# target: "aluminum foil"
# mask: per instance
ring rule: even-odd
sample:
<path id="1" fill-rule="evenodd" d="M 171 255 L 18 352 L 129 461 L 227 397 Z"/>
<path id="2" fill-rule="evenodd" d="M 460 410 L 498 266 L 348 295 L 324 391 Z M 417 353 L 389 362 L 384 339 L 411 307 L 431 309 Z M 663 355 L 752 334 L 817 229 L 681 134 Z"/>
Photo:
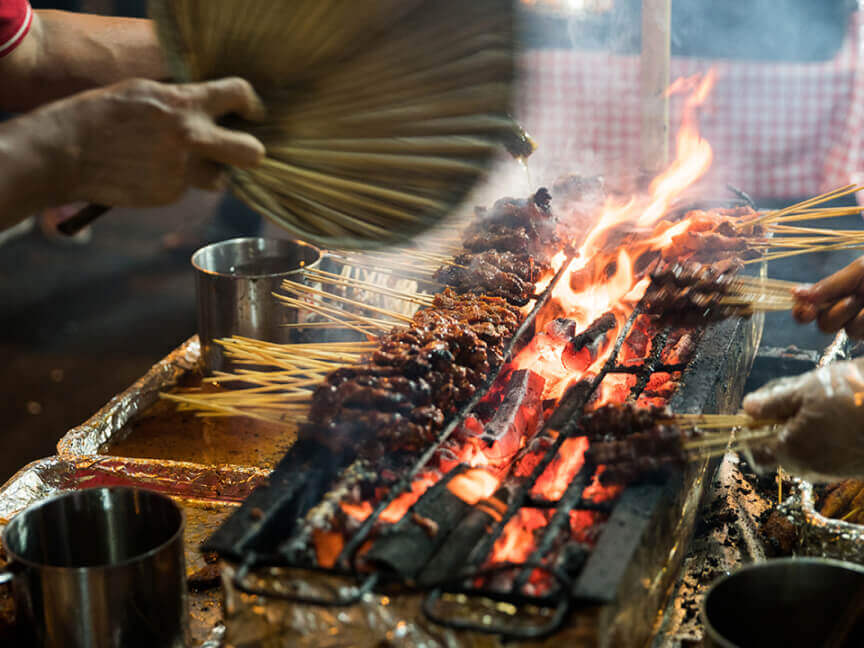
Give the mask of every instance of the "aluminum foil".
<path id="1" fill-rule="evenodd" d="M 826 517 L 820 514 L 816 508 L 816 500 L 813 484 L 803 480 L 795 480 L 795 488 L 791 497 L 784 501 L 782 510 L 795 521 L 799 529 L 799 550 L 802 555 L 826 557 L 864 564 L 864 526 Z"/>
<path id="2" fill-rule="evenodd" d="M 68 431 L 57 445 L 58 454 L 62 456 L 78 456 L 98 454 L 100 449 L 112 436 L 137 415 L 158 401 L 160 391 L 175 386 L 182 377 L 189 372 L 197 369 L 200 359 L 200 347 L 197 334 L 189 339 L 156 364 L 141 378 L 128 388 L 113 398 L 84 423 Z"/>

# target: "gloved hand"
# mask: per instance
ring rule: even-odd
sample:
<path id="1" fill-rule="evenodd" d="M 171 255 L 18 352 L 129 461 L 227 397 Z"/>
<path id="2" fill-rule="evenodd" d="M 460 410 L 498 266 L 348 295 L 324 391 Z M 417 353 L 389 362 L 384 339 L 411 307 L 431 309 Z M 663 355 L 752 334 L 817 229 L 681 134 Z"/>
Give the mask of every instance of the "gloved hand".
<path id="1" fill-rule="evenodd" d="M 774 380 L 744 399 L 743 408 L 751 417 L 758 419 L 777 419 L 784 422 L 776 443 L 768 452 L 788 472 L 812 481 L 824 481 L 844 477 L 864 477 L 864 359 L 830 365 L 798 376 Z"/>
<path id="2" fill-rule="evenodd" d="M 864 256 L 835 273 L 810 286 L 803 286 L 794 292 L 797 302 L 792 314 L 799 323 L 808 323 L 818 319 L 818 328 L 827 333 L 834 333 L 844 328 L 850 337 L 859 339 L 864 337 Z"/>

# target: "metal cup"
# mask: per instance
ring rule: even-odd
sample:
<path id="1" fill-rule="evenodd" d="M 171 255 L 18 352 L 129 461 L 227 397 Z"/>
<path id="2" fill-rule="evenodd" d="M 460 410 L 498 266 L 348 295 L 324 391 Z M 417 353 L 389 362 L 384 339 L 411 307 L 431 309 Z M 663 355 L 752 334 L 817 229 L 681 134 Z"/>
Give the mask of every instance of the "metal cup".
<path id="1" fill-rule="evenodd" d="M 256 238 L 237 238 L 209 245 L 197 251 L 191 258 L 196 271 L 198 330 L 205 371 L 209 373 L 226 368 L 227 363 L 221 346 L 213 342 L 218 339 L 238 335 L 270 342 L 287 343 L 299 341 L 297 330 L 282 325 L 298 322 L 298 311 L 279 304 L 271 293 L 279 289 L 282 281 L 306 267 L 317 267 L 322 253 L 316 248 L 300 241 Z"/>
<path id="2" fill-rule="evenodd" d="M 24 636 L 22 642 L 48 648 L 184 648 L 188 642 L 188 615 L 183 546 L 184 515 L 170 499 L 159 494 L 128 488 L 111 487 L 75 491 L 42 501 L 14 517 L 4 531 L 2 538 L 10 563 L 0 574 L 0 582 L 11 583 L 15 598 L 17 620 Z"/>
<path id="3" fill-rule="evenodd" d="M 827 646 L 834 648 L 848 648 L 864 646 L 864 568 L 854 564 L 819 558 L 790 558 L 773 560 L 748 566 L 720 579 L 710 588 L 703 601 L 701 612 L 705 630 L 704 645 L 709 648 L 787 648 Z"/>

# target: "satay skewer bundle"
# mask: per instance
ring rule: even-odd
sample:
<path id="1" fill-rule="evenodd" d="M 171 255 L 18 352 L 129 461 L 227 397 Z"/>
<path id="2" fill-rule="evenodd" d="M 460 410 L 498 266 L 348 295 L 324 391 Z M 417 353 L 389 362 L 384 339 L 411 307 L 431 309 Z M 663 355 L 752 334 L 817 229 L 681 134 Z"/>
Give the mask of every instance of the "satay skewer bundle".
<path id="1" fill-rule="evenodd" d="M 604 406 L 587 415 L 581 424 L 581 431 L 589 437 L 588 459 L 604 467 L 600 480 L 606 483 L 628 482 L 695 461 L 700 461 L 732 451 L 748 450 L 771 444 L 776 440 L 778 421 L 754 419 L 745 414 L 725 415 L 685 414 L 673 414 L 666 408 L 643 408 L 630 404 Z"/>

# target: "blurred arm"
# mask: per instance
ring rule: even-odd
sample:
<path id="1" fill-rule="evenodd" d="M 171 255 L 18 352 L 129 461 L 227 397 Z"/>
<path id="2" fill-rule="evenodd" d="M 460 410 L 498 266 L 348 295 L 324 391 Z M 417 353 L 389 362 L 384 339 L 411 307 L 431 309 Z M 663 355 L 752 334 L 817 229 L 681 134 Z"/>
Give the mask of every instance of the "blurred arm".
<path id="1" fill-rule="evenodd" d="M 16 112 L 22 112 L 44 103 L 84 90 L 113 83 L 131 77 L 159 79 L 167 76 L 152 21 L 147 20 L 107 17 L 56 11 L 36 11 L 29 32 L 15 50 L 0 60 L 0 109 Z"/>

